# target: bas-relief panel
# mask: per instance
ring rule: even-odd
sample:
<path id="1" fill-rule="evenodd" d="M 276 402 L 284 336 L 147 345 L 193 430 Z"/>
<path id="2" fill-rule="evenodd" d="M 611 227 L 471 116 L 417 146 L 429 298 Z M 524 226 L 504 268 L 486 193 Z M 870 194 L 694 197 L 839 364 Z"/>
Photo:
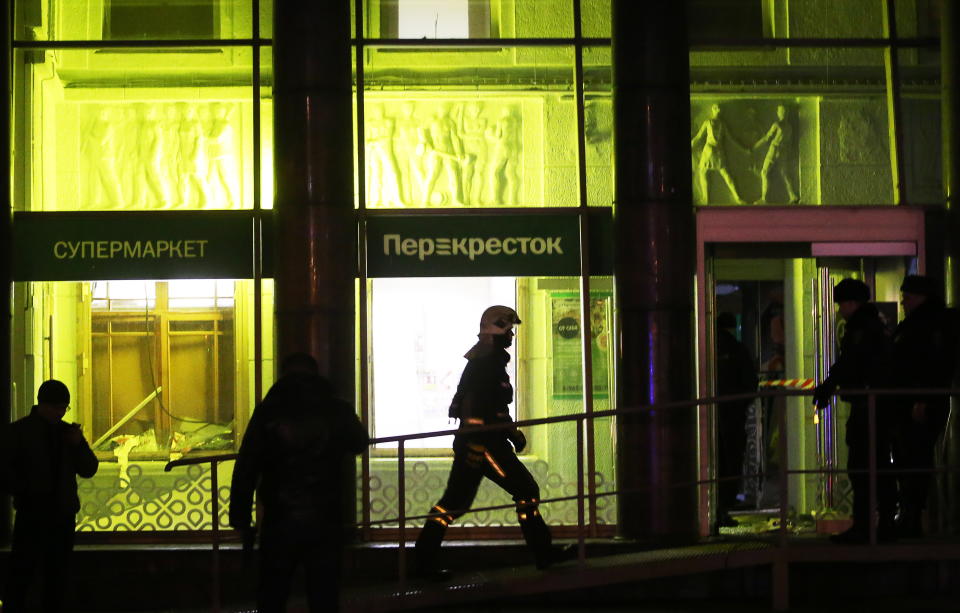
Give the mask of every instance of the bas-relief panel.
<path id="1" fill-rule="evenodd" d="M 735 100 L 700 99 L 691 101 L 691 126 L 693 130 L 691 144 L 694 196 L 696 204 L 794 204 L 802 201 L 803 195 L 798 192 L 798 177 L 800 162 L 799 148 L 798 103 L 794 100 Z"/>
<path id="2" fill-rule="evenodd" d="M 59 193 L 60 203 L 79 201 L 77 206 L 57 206 L 61 208 L 96 210 L 163 209 L 235 209 L 242 207 L 242 114 L 236 102 L 192 102 L 81 104 L 75 116 L 79 127 L 79 160 L 77 193 Z"/>
<path id="3" fill-rule="evenodd" d="M 448 98 L 444 99 L 368 99 L 365 108 L 366 204 L 371 207 L 417 207 L 512 206 L 538 204 L 539 197 L 531 193 L 527 173 L 536 153 L 531 150 L 528 125 L 538 121 L 540 113 L 539 104 L 509 99 Z"/>

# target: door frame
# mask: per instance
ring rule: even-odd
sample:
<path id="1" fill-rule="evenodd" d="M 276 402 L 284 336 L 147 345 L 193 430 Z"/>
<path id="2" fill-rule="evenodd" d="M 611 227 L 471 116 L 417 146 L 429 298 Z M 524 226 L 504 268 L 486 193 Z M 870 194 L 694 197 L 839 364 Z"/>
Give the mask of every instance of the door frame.
<path id="1" fill-rule="evenodd" d="M 825 256 L 916 256 L 919 275 L 925 272 L 925 216 L 924 209 L 904 206 L 807 206 L 777 207 L 712 206 L 695 208 L 697 245 L 696 262 L 696 381 L 697 397 L 703 397 L 710 391 L 709 350 L 712 343 L 712 326 L 708 326 L 707 259 L 712 244 L 780 244 L 809 245 L 810 257 Z M 710 468 L 713 445 L 710 420 L 710 407 L 701 405 L 698 409 L 698 478 L 701 483 L 699 502 L 700 533 L 705 537 L 710 531 Z"/>

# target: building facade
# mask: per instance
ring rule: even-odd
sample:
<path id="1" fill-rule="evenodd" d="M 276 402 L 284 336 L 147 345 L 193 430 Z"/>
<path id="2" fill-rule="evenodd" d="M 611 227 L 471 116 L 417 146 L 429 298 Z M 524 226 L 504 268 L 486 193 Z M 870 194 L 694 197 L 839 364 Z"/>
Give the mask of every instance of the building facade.
<path id="1" fill-rule="evenodd" d="M 844 275 L 865 279 L 892 323 L 898 321 L 898 287 L 904 274 L 928 271 L 947 278 L 949 208 L 945 206 L 941 29 L 949 11 L 934 0 L 764 0 L 645 3 L 610 0 L 337 0 L 312 6 L 262 0 L 178 2 L 103 0 L 14 0 L 9 18 L 6 135 L 10 141 L 4 283 L 7 326 L 0 338 L 10 392 L 1 417 L 12 420 L 29 412 L 38 383 L 50 377 L 65 381 L 75 396 L 67 419 L 80 423 L 102 462 L 96 478 L 82 481 L 78 529 L 93 535 L 145 532 L 159 540 L 212 529 L 211 496 L 227 501 L 232 461 L 218 463 L 217 493 L 204 465 L 163 472 L 171 458 L 235 453 L 253 408 L 275 378 L 275 359 L 292 350 L 311 350 L 377 438 L 450 429 L 447 410 L 482 310 L 491 303 L 514 306 L 523 318 L 510 367 L 517 391 L 513 417 L 524 420 L 686 400 L 713 393 L 713 322 L 720 312 L 733 313 L 765 387 L 808 387 L 828 367 L 838 333 L 830 291 Z M 578 526 L 578 475 L 591 495 L 582 520 L 597 535 L 620 533 L 639 538 L 695 538 L 709 529 L 713 494 L 702 482 L 714 475 L 714 407 L 586 419 L 579 467 L 577 421 L 530 427 L 524 459 L 542 486 L 546 518 L 561 531 Z M 451 460 L 448 436 L 406 441 L 400 484 L 397 443 L 375 444 L 356 466 L 356 514 L 367 538 L 392 538 L 399 514 L 422 515 L 441 492 Z M 842 466 L 843 406 L 814 423 L 802 398 L 766 398 L 750 407 L 746 473 Z M 789 505 L 801 518 L 849 508 L 849 488 L 844 479 L 801 474 L 790 480 Z M 781 503 L 772 479 L 754 477 L 740 483 L 744 505 L 765 509 Z M 464 516 L 473 536 L 509 534 L 511 508 Z M 509 505 L 509 498 L 487 483 L 477 505 Z"/>

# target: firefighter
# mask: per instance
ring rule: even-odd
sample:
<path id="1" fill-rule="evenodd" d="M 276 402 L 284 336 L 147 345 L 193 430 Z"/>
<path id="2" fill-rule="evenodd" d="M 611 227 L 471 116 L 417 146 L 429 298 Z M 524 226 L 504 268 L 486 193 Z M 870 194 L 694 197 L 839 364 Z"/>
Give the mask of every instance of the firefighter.
<path id="1" fill-rule="evenodd" d="M 537 568 L 544 569 L 555 563 L 571 557 L 572 548 L 561 549 L 553 546 L 550 531 L 538 508 L 540 494 L 538 484 L 516 455 L 526 447 L 526 439 L 522 432 L 515 427 L 502 430 L 475 433 L 459 432 L 453 442 L 454 458 L 444 495 L 432 508 L 416 544 L 417 573 L 424 578 L 442 580 L 448 578 L 450 573 L 437 567 L 437 559 L 446 528 L 470 508 L 484 476 L 512 495 L 523 536 L 534 557 Z M 478 341 L 464 356 L 468 361 L 450 407 L 450 416 L 460 420 L 460 428 L 513 422 L 507 409 L 513 398 L 513 389 L 506 370 L 510 357 L 506 349 L 511 346 L 514 336 L 513 326 L 522 323 L 515 310 L 509 307 L 497 305 L 486 309 L 481 317 Z"/>

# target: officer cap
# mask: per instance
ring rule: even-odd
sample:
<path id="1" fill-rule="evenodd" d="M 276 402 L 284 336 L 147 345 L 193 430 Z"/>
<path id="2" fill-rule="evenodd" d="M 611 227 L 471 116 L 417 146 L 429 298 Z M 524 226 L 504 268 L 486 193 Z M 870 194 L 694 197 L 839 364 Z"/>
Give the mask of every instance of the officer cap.
<path id="1" fill-rule="evenodd" d="M 850 278 L 845 278 L 838 283 L 834 288 L 834 302 L 840 302 L 852 300 L 859 302 L 868 302 L 870 299 L 870 290 L 868 286 L 861 281 Z"/>
<path id="2" fill-rule="evenodd" d="M 907 275 L 904 279 L 900 287 L 900 292 L 915 294 L 929 297 L 936 296 L 940 294 L 939 288 L 934 280 L 926 276 L 914 275 Z"/>

